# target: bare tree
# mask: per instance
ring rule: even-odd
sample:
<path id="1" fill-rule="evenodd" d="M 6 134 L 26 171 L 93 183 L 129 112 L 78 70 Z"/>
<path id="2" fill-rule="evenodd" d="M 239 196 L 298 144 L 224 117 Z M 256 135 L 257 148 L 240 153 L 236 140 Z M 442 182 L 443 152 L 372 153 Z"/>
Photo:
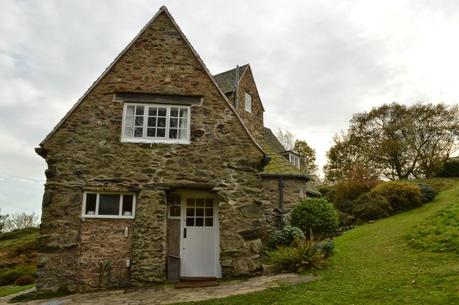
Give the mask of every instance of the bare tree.
<path id="1" fill-rule="evenodd" d="M 38 227 L 39 224 L 38 217 L 35 213 L 30 214 L 24 213 L 14 213 L 16 214 L 7 215 L 7 216 L 4 222 L 4 231 L 20 230 L 23 229 L 33 227 Z"/>

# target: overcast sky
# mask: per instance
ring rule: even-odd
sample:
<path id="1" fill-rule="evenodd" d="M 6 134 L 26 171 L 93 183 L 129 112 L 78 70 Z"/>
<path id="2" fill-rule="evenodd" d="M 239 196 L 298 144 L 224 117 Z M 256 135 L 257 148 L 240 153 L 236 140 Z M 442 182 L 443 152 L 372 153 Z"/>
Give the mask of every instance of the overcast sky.
<path id="1" fill-rule="evenodd" d="M 2 213 L 23 212 L 40 212 L 46 163 L 33 150 L 106 67 L 162 5 L 166 5 L 180 26 L 213 74 L 247 63 L 251 64 L 265 109 L 265 124 L 273 129 L 289 130 L 316 149 L 319 165 L 323 165 L 333 135 L 346 127 L 353 113 L 368 110 L 373 106 L 394 101 L 406 104 L 431 101 L 453 104 L 459 101 L 459 1 L 396 0 L 374 1 L 246 1 L 180 1 L 118 0 L 94 1 L 1 0 L 0 5 L 0 206 Z"/>

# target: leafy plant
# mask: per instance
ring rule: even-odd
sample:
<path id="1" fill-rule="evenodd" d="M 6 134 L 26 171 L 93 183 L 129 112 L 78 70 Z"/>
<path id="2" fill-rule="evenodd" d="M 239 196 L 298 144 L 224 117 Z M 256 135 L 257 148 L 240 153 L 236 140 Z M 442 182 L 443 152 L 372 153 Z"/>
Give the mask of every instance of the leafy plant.
<path id="1" fill-rule="evenodd" d="M 317 248 L 323 253 L 324 257 L 328 258 L 329 257 L 333 254 L 335 246 L 334 241 L 333 239 L 326 239 L 316 244 Z"/>
<path id="2" fill-rule="evenodd" d="M 307 233 L 312 232 L 317 235 L 322 236 L 326 236 L 332 234 L 337 230 L 339 222 L 338 218 L 338 214 L 332 203 L 323 198 L 309 198 L 304 200 L 294 207 L 291 213 L 291 223 L 292 225 L 300 228 L 303 232 Z"/>
<path id="3" fill-rule="evenodd" d="M 293 245 L 288 247 L 282 246 L 278 247 L 276 250 L 268 252 L 269 259 L 277 271 L 300 272 L 312 268 L 321 268 L 325 259 L 325 255 L 315 241 L 311 240 L 304 240 L 296 239 Z"/>
<path id="4" fill-rule="evenodd" d="M 417 184 L 420 190 L 421 194 L 421 199 L 422 203 L 427 203 L 433 201 L 433 200 L 437 194 L 437 192 L 434 188 L 427 184 L 419 183 Z"/>
<path id="5" fill-rule="evenodd" d="M 295 239 L 304 239 L 305 237 L 303 232 L 300 228 L 292 226 L 286 225 L 282 230 L 278 230 L 273 233 L 271 237 L 268 241 L 267 243 L 268 247 L 272 249 L 277 247 L 280 246 L 288 246 L 292 245 Z"/>

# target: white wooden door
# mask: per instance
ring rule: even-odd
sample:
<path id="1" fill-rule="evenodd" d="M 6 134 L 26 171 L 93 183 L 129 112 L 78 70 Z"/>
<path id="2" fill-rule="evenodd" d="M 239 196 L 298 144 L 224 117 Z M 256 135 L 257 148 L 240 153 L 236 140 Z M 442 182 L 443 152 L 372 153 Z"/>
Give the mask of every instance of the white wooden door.
<path id="1" fill-rule="evenodd" d="M 182 203 L 182 216 L 181 249 L 181 277 L 219 277 L 219 259 L 218 255 L 219 251 L 218 213 L 215 199 L 204 196 L 194 195 L 196 196 L 184 196 Z"/>

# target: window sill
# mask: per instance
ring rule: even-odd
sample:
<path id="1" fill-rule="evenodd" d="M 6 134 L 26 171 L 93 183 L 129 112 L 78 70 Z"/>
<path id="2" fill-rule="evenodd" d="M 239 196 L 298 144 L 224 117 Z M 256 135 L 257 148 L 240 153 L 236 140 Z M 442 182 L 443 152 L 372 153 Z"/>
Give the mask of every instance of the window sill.
<path id="1" fill-rule="evenodd" d="M 133 143 L 152 144 L 190 144 L 190 141 L 188 140 L 159 140 L 139 139 L 128 139 L 124 138 L 126 139 L 121 139 L 121 142 L 124 143 Z"/>
<path id="2" fill-rule="evenodd" d="M 133 219 L 136 217 L 134 216 L 126 216 L 108 215 L 82 215 L 81 218 L 83 219 L 87 218 L 92 219 Z"/>

